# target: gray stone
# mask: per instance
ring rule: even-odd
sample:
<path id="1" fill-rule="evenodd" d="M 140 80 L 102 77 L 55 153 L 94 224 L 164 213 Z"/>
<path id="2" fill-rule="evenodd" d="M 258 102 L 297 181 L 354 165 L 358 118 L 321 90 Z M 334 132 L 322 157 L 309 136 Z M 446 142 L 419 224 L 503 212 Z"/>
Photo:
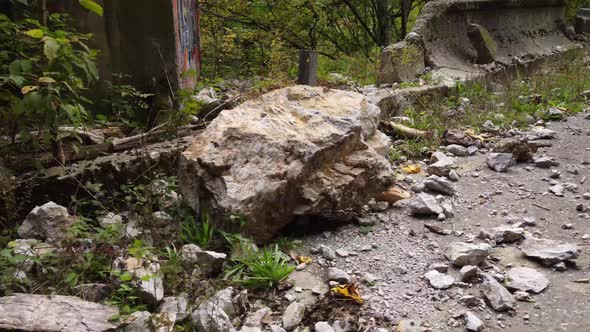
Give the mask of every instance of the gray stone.
<path id="1" fill-rule="evenodd" d="M 491 133 L 497 133 L 500 129 L 499 127 L 494 124 L 491 120 L 487 120 L 482 126 L 481 130 L 482 132 Z"/>
<path id="2" fill-rule="evenodd" d="M 454 155 L 459 157 L 463 157 L 468 155 L 468 151 L 466 147 L 456 144 L 452 144 L 447 146 L 446 145 L 446 150 L 450 153 Z"/>
<path id="3" fill-rule="evenodd" d="M 476 277 L 478 273 L 479 269 L 477 266 L 471 265 L 465 265 L 467 266 L 463 266 L 460 270 L 461 281 L 466 282 L 468 282 Z"/>
<path id="4" fill-rule="evenodd" d="M 503 153 L 511 153 L 516 161 L 525 162 L 533 158 L 534 153 L 538 152 L 538 146 L 534 143 L 530 143 L 527 138 L 519 137 L 514 137 L 510 138 L 501 139 L 494 147 L 494 152 Z"/>
<path id="5" fill-rule="evenodd" d="M 327 322 L 318 322 L 314 325 L 315 331 L 316 332 L 334 332 L 334 328 Z"/>
<path id="6" fill-rule="evenodd" d="M 306 309 L 304 305 L 297 302 L 292 302 L 286 309 L 282 317 L 283 328 L 288 331 L 295 329 L 301 322 L 304 316 Z"/>
<path id="7" fill-rule="evenodd" d="M 146 331 L 155 332 L 173 332 L 176 319 L 175 315 L 167 312 L 152 314 L 146 311 L 136 312 L 130 315 L 126 320 L 127 325 L 124 329 L 124 332 L 142 332 Z"/>
<path id="8" fill-rule="evenodd" d="M 283 328 L 277 325 L 271 325 L 270 328 L 271 332 L 286 332 Z"/>
<path id="9" fill-rule="evenodd" d="M 556 166 L 559 166 L 559 162 L 555 161 L 551 158 L 544 156 L 543 157 L 535 158 L 533 158 L 533 162 L 534 162 L 536 167 L 541 168 L 548 168 Z"/>
<path id="10" fill-rule="evenodd" d="M 264 307 L 254 312 L 250 313 L 249 313 L 244 321 L 243 326 L 252 327 L 256 327 L 261 328 L 262 326 L 262 321 L 264 318 L 272 313 L 271 309 L 267 307 Z"/>
<path id="11" fill-rule="evenodd" d="M 376 105 L 369 103 L 365 96 L 355 92 L 298 85 L 276 90 L 246 102 L 230 110 L 223 110 L 180 156 L 179 171 L 179 190 L 184 202 L 195 210 L 208 209 L 212 224 L 222 224 L 226 222 L 225 216 L 239 215 L 249 221 L 240 229 L 258 241 L 267 240 L 302 216 L 353 218 L 372 197 L 387 190 L 394 183 L 394 175 L 389 162 L 366 142 L 376 134 L 379 123 L 380 110 Z"/>
<path id="12" fill-rule="evenodd" d="M 485 308 L 486 306 L 485 301 L 475 296 L 469 295 L 464 295 L 466 296 L 462 296 L 459 300 L 460 303 L 468 307 L 473 308 Z"/>
<path id="13" fill-rule="evenodd" d="M 455 170 L 451 170 L 449 173 L 448 177 L 451 181 L 455 182 L 459 181 L 460 178 L 458 174 Z"/>
<path id="14" fill-rule="evenodd" d="M 477 331 L 475 332 L 483 331 L 484 327 L 483 323 L 477 316 L 470 312 L 466 312 L 465 315 L 465 322 L 467 331 Z"/>
<path id="15" fill-rule="evenodd" d="M 351 279 L 350 275 L 342 270 L 334 267 L 328 269 L 328 280 L 331 281 L 335 281 L 344 284 L 350 283 Z"/>
<path id="16" fill-rule="evenodd" d="M 423 73 L 425 68 L 424 59 L 424 52 L 420 47 L 410 42 L 402 41 L 389 46 L 384 49 L 381 56 L 380 68 L 377 79 L 379 84 L 414 81 L 417 77 L 419 75 Z"/>
<path id="17" fill-rule="evenodd" d="M 235 314 L 235 310 L 233 303 L 233 288 L 229 287 L 216 293 L 213 297 L 204 302 L 196 309 L 191 314 L 191 319 L 196 325 L 199 331 L 216 332 L 236 332 L 231 320 Z"/>
<path id="18" fill-rule="evenodd" d="M 109 285 L 101 283 L 90 283 L 88 284 L 83 284 L 79 285 L 74 288 L 77 296 L 87 301 L 96 302 L 101 302 L 110 297 L 113 292 L 113 288 Z"/>
<path id="19" fill-rule="evenodd" d="M 215 275 L 221 272 L 223 264 L 226 261 L 227 254 L 210 251 L 204 251 L 196 245 L 192 244 L 187 244 L 182 247 L 180 253 L 181 258 L 184 265 L 189 266 L 198 265 L 203 273 L 207 275 Z"/>
<path id="20" fill-rule="evenodd" d="M 334 249 L 328 246 L 322 244 L 321 246 L 320 244 L 320 251 L 323 258 L 328 260 L 332 260 L 336 259 L 336 253 Z"/>
<path id="21" fill-rule="evenodd" d="M 341 257 L 345 258 L 343 257 L 347 257 L 349 256 L 349 252 L 347 250 L 341 249 L 337 249 L 335 252 L 337 256 Z M 363 226 L 362 224 L 361 226 Z"/>
<path id="22" fill-rule="evenodd" d="M 443 274 L 435 270 L 432 270 L 423 275 L 425 276 L 424 277 L 428 279 L 431 286 L 437 289 L 445 289 L 449 288 L 453 285 L 455 281 L 453 277 L 449 275 L 445 274 Z"/>
<path id="23" fill-rule="evenodd" d="M 514 267 L 508 271 L 506 275 L 506 279 L 505 283 L 507 288 L 512 290 L 529 292 L 538 293 L 542 292 L 549 284 L 549 280 L 545 276 L 545 275 L 539 272 L 534 269 L 526 267 Z"/>
<path id="24" fill-rule="evenodd" d="M 532 238 L 524 241 L 523 245 L 521 247 L 522 252 L 528 257 L 540 260 L 543 265 L 548 266 L 552 266 L 560 262 L 561 262 L 578 258 L 578 249 L 576 245 L 568 243 L 545 239 L 536 239 Z"/>
<path id="25" fill-rule="evenodd" d="M 450 181 L 445 178 L 436 175 L 432 175 L 423 182 L 426 190 L 437 193 L 442 193 L 442 194 L 451 196 L 454 195 L 455 191 L 454 185 Z"/>
<path id="26" fill-rule="evenodd" d="M 125 325 L 124 332 L 137 332 L 150 331 L 150 323 L 151 313 L 147 311 L 138 311 L 134 312 L 125 319 Z"/>
<path id="27" fill-rule="evenodd" d="M 47 243 L 59 245 L 64 240 L 68 233 L 68 229 L 73 225 L 76 220 L 74 217 L 70 216 L 66 208 L 53 202 L 49 202 L 43 205 L 35 207 L 28 215 L 18 230 L 18 233 L 21 238 L 32 239 L 37 239 L 46 241 Z"/>
<path id="28" fill-rule="evenodd" d="M 522 291 L 517 291 L 513 293 L 513 295 L 517 301 L 529 302 L 533 302 L 533 298 L 531 297 L 530 293 Z"/>
<path id="29" fill-rule="evenodd" d="M 115 307 L 84 301 L 77 297 L 54 295 L 50 296 L 30 294 L 21 294 L 17 293 L 4 297 L 0 297 L 0 330 L 17 331 L 60 332 L 94 332 L 113 331 L 117 329 L 117 325 L 109 320 L 120 312 Z"/>
<path id="30" fill-rule="evenodd" d="M 564 186 L 561 184 L 557 184 L 549 188 L 549 192 L 553 193 L 555 196 L 562 197 L 564 196 Z"/>
<path id="31" fill-rule="evenodd" d="M 110 212 L 104 216 L 99 218 L 99 223 L 103 228 L 112 225 L 119 225 L 123 224 L 123 220 L 122 216 L 119 215 L 112 212 Z"/>
<path id="32" fill-rule="evenodd" d="M 472 265 L 477 266 L 485 260 L 489 254 L 490 246 L 486 244 L 475 244 L 458 242 L 454 242 L 449 245 L 444 255 L 450 260 L 453 265 L 461 267 L 467 265 Z"/>
<path id="33" fill-rule="evenodd" d="M 511 293 L 492 277 L 488 275 L 483 283 L 481 288 L 483 294 L 489 302 L 492 308 L 497 311 L 504 311 L 509 310 L 514 308 L 515 300 Z"/>
<path id="34" fill-rule="evenodd" d="M 514 163 L 514 159 L 512 154 L 508 153 L 488 153 L 486 156 L 486 160 L 488 167 L 498 172 L 506 172 Z"/>
<path id="35" fill-rule="evenodd" d="M 437 151 L 432 154 L 431 161 L 431 165 L 427 166 L 427 171 L 429 174 L 441 176 L 448 176 L 451 170 L 456 167 L 456 164 L 454 158 L 448 157 L 443 152 Z"/>
<path id="36" fill-rule="evenodd" d="M 159 312 L 167 312 L 174 316 L 176 321 L 182 320 L 189 316 L 190 313 L 188 309 L 188 301 L 185 295 L 181 296 L 169 296 L 164 298 L 161 303 L 158 309 Z"/>
<path id="37" fill-rule="evenodd" d="M 430 265 L 430 269 L 435 270 L 441 273 L 445 273 L 448 271 L 449 267 L 447 264 L 439 263 L 435 263 Z"/>
<path id="38" fill-rule="evenodd" d="M 374 285 L 379 279 L 378 277 L 370 273 L 366 273 L 363 278 L 363 281 L 368 285 Z"/>
<path id="39" fill-rule="evenodd" d="M 555 139 L 557 135 L 557 132 L 543 127 L 536 127 L 530 131 L 526 137 L 530 140 L 549 139 Z"/>
<path id="40" fill-rule="evenodd" d="M 417 320 L 413 320 L 405 319 L 407 320 L 402 320 L 398 323 L 396 332 L 423 332 L 422 323 L 422 322 Z"/>
<path id="41" fill-rule="evenodd" d="M 353 330 L 352 324 L 347 320 L 336 320 L 332 325 L 334 332 L 352 332 Z"/>
<path id="42" fill-rule="evenodd" d="M 444 214 L 444 210 L 433 196 L 425 193 L 419 193 L 409 204 L 408 206 L 412 215 L 435 215 Z"/>
<path id="43" fill-rule="evenodd" d="M 490 230 L 491 237 L 497 244 L 515 242 L 524 239 L 525 230 L 523 228 L 503 226 L 499 226 Z"/>

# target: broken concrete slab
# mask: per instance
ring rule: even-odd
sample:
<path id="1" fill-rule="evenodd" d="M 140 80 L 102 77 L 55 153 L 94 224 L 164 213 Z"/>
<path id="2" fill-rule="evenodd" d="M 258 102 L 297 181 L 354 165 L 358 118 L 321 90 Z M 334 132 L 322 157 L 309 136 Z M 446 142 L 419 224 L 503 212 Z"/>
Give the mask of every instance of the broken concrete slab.
<path id="1" fill-rule="evenodd" d="M 413 81 L 420 75 L 424 73 L 425 66 L 424 53 L 420 46 L 410 42 L 402 41 L 389 46 L 384 49 L 381 56 L 381 67 L 377 78 L 379 83 L 408 82 Z"/>
<path id="2" fill-rule="evenodd" d="M 117 325 L 110 319 L 119 313 L 115 307 L 84 301 L 76 297 L 55 295 L 51 296 L 31 294 L 22 294 L 19 293 L 0 298 L 0 330 L 52 332 L 92 332 L 113 331 L 117 329 Z"/>
<path id="3" fill-rule="evenodd" d="M 475 50 L 477 55 L 476 60 L 477 64 L 486 64 L 494 62 L 498 48 L 497 44 L 486 28 L 478 24 L 469 24 L 467 29 L 467 33 L 472 46 Z"/>
<path id="4" fill-rule="evenodd" d="M 274 91 L 230 110 L 223 111 L 182 155 L 179 176 L 180 191 L 186 203 L 197 210 L 202 205 L 206 207 L 215 223 L 231 226 L 230 215 L 239 215 L 247 221 L 241 230 L 259 240 L 267 239 L 302 215 L 320 216 L 330 218 L 346 210 L 357 211 L 375 195 L 386 190 L 393 182 L 393 175 L 388 161 L 364 142 L 377 133 L 380 111 L 360 94 L 348 91 L 328 90 L 318 87 L 294 86 Z"/>

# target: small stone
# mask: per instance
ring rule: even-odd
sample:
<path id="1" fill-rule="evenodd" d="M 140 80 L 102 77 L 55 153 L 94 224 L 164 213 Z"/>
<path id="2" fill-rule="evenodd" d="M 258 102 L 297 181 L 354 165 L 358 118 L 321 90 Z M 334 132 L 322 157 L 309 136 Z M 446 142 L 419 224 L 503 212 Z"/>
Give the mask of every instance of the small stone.
<path id="1" fill-rule="evenodd" d="M 554 265 L 553 264 L 553 268 L 557 271 L 564 272 L 562 271 L 567 271 L 567 267 L 565 263 L 563 262 L 561 262 Z"/>
<path id="2" fill-rule="evenodd" d="M 335 252 L 337 256 L 342 257 L 347 257 L 349 256 L 349 252 L 343 249 L 337 249 Z"/>
<path id="3" fill-rule="evenodd" d="M 457 266 L 474 265 L 476 266 L 483 262 L 489 254 L 490 245 L 484 244 L 472 244 L 466 243 L 456 242 L 451 244 L 450 244 L 445 253 L 445 256 L 451 261 L 453 265 Z"/>
<path id="4" fill-rule="evenodd" d="M 423 330 L 421 326 L 422 326 L 422 322 L 415 320 L 401 320 L 397 325 L 396 332 L 422 332 Z"/>
<path id="5" fill-rule="evenodd" d="M 468 155 L 470 155 L 471 156 L 476 154 L 479 149 L 477 146 L 470 146 L 466 149 L 468 150 Z"/>
<path id="6" fill-rule="evenodd" d="M 481 130 L 482 132 L 491 133 L 496 133 L 498 132 L 500 128 L 494 124 L 491 120 L 487 120 L 482 126 Z"/>
<path id="7" fill-rule="evenodd" d="M 332 326 L 327 322 L 318 322 L 314 325 L 315 331 L 316 332 L 334 332 L 334 330 Z"/>
<path id="8" fill-rule="evenodd" d="M 461 281 L 465 282 L 469 282 L 469 281 L 477 276 L 479 270 L 477 266 L 470 265 L 466 265 L 461 268 L 460 273 L 461 277 Z"/>
<path id="9" fill-rule="evenodd" d="M 570 223 L 562 225 L 562 229 L 567 230 L 569 230 L 574 229 L 574 225 Z"/>
<path id="10" fill-rule="evenodd" d="M 441 176 L 447 176 L 451 170 L 455 167 L 455 161 L 453 158 L 446 156 L 443 152 L 438 151 L 433 153 L 431 159 L 432 164 L 427 167 L 427 171 L 429 174 Z"/>
<path id="11" fill-rule="evenodd" d="M 304 305 L 297 302 L 292 302 L 286 309 L 284 313 L 282 318 L 283 326 L 285 330 L 290 331 L 294 329 L 299 325 L 303 318 L 305 313 L 306 309 Z"/>
<path id="12" fill-rule="evenodd" d="M 555 196 L 562 197 L 564 196 L 564 187 L 562 184 L 558 184 L 549 188 L 549 192 L 553 193 Z"/>
<path id="13" fill-rule="evenodd" d="M 541 168 L 548 168 L 556 166 L 559 166 L 559 162 L 555 161 L 552 159 L 548 157 L 541 157 L 537 158 L 533 158 L 533 161 L 536 167 Z"/>
<path id="14" fill-rule="evenodd" d="M 530 293 L 522 291 L 515 291 L 513 295 L 517 301 L 530 302 L 534 301 L 533 300 L 530 294 Z"/>
<path id="15" fill-rule="evenodd" d="M 41 206 L 36 206 L 27 216 L 24 221 L 18 229 L 18 233 L 21 238 L 28 239 L 36 239 L 43 240 L 50 244 L 58 245 L 65 239 L 68 233 L 68 229 L 75 223 L 76 218 L 70 215 L 66 208 L 51 201 Z"/>
<path id="16" fill-rule="evenodd" d="M 500 226 L 492 229 L 490 231 L 492 238 L 497 244 L 504 243 L 508 243 L 518 241 L 524 239 L 524 232 L 525 232 L 523 228 L 516 228 L 504 226 Z"/>
<path id="17" fill-rule="evenodd" d="M 492 277 L 487 275 L 486 279 L 482 285 L 482 293 L 488 300 L 493 309 L 497 311 L 504 311 L 508 310 L 513 309 L 515 301 L 516 301 L 512 294 L 497 281 Z"/>
<path id="18" fill-rule="evenodd" d="M 523 219 L 523 223 L 521 223 L 525 226 L 531 227 L 535 227 L 537 224 L 537 222 L 535 218 L 533 217 L 526 217 L 524 218 Z"/>
<path id="19" fill-rule="evenodd" d="M 508 289 L 519 291 L 524 291 L 528 292 L 539 293 L 543 291 L 549 284 L 549 280 L 541 273 L 532 268 L 524 267 L 516 267 L 511 269 L 507 272 L 506 279 L 506 285 Z"/>
<path id="20" fill-rule="evenodd" d="M 438 215 L 444 212 L 442 208 L 434 197 L 431 195 L 423 193 L 419 193 L 409 204 L 409 208 L 412 215 Z"/>
<path id="21" fill-rule="evenodd" d="M 468 153 L 468 149 L 460 145 L 454 144 L 451 145 L 448 145 L 446 148 L 447 151 L 452 154 L 459 157 L 463 157 L 467 155 Z"/>
<path id="22" fill-rule="evenodd" d="M 439 193 L 450 196 L 454 195 L 455 191 L 454 185 L 450 181 L 445 178 L 434 175 L 432 175 L 423 182 L 426 189 L 427 190 L 435 193 Z"/>
<path id="23" fill-rule="evenodd" d="M 485 308 L 486 306 L 485 301 L 475 296 L 469 295 L 465 295 L 467 296 L 462 296 L 459 300 L 460 303 L 468 307 L 473 308 L 478 308 L 476 307 Z"/>
<path id="24" fill-rule="evenodd" d="M 433 270 L 428 272 L 423 276 L 428 279 L 432 287 L 436 288 L 437 289 L 445 289 L 449 288 L 453 285 L 455 281 L 453 277 L 449 275 L 443 274 L 435 270 Z"/>
<path id="25" fill-rule="evenodd" d="M 374 275 L 370 273 L 366 273 L 363 278 L 363 281 L 368 285 L 373 285 L 380 279 Z"/>
<path id="26" fill-rule="evenodd" d="M 483 331 L 484 327 L 484 325 L 482 321 L 476 316 L 474 314 L 470 312 L 466 312 L 465 314 L 465 318 L 466 328 L 468 331 L 477 331 L 475 332 Z"/>
<path id="27" fill-rule="evenodd" d="M 435 270 L 441 273 L 445 273 L 448 271 L 449 267 L 447 264 L 441 263 L 433 263 L 435 264 L 431 264 L 430 267 L 431 270 Z"/>
<path id="28" fill-rule="evenodd" d="M 451 170 L 449 173 L 448 177 L 451 181 L 455 182 L 459 181 L 460 178 L 458 174 L 455 170 Z"/>
<path id="29" fill-rule="evenodd" d="M 336 259 L 336 253 L 334 249 L 328 246 L 322 244 L 321 246 L 320 244 L 320 251 L 323 258 L 327 260 L 332 260 Z"/>
<path id="30" fill-rule="evenodd" d="M 345 284 L 349 283 L 351 280 L 351 278 L 349 274 L 340 269 L 336 268 L 333 267 L 328 270 L 328 280 L 331 281 L 336 281 L 340 283 Z"/>
<path id="31" fill-rule="evenodd" d="M 578 249 L 576 245 L 547 239 L 536 239 L 532 238 L 524 241 L 523 245 L 521 247 L 522 251 L 526 256 L 540 260 L 543 265 L 548 266 L 552 266 L 563 261 L 575 259 L 578 257 Z"/>
<path id="32" fill-rule="evenodd" d="M 489 167 L 497 172 L 506 172 L 514 163 L 514 159 L 512 154 L 508 153 L 488 153 L 486 157 L 486 162 Z"/>

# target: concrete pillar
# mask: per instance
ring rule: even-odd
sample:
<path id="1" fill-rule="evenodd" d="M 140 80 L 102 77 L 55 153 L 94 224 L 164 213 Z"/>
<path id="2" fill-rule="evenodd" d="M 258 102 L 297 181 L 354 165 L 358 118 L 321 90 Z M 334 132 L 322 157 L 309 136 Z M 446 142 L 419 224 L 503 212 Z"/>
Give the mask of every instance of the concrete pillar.
<path id="1" fill-rule="evenodd" d="M 318 53 L 317 51 L 311 50 L 300 50 L 299 65 L 298 84 L 304 85 L 315 86 L 317 82 Z"/>

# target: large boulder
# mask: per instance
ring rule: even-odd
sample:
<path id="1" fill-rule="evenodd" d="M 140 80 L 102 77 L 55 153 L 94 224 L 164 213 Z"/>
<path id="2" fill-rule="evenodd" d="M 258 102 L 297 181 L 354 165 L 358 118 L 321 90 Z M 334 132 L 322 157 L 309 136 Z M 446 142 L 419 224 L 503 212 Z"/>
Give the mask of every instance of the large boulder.
<path id="1" fill-rule="evenodd" d="M 403 41 L 389 46 L 384 49 L 381 58 L 380 70 L 378 74 L 378 79 L 379 83 L 384 83 L 407 82 L 413 81 L 425 71 L 425 63 L 424 52 L 421 47 L 410 42 Z"/>
<path id="2" fill-rule="evenodd" d="M 20 238 L 45 240 L 47 243 L 58 244 L 66 238 L 70 226 L 76 221 L 75 217 L 70 216 L 66 208 L 51 201 L 43 205 L 35 207 L 28 215 L 18 230 Z"/>
<path id="3" fill-rule="evenodd" d="M 14 294 L 10 296 L 0 298 L 0 330 L 15 331 L 63 332 L 88 332 L 115 331 L 117 327 L 110 319 L 119 313 L 117 309 L 113 307 L 86 301 L 76 297 L 55 295 L 51 296 L 28 294 Z"/>
<path id="4" fill-rule="evenodd" d="M 265 240 L 302 215 L 333 217 L 344 211 L 356 211 L 377 194 L 386 190 L 394 181 L 388 161 L 365 142 L 377 133 L 380 112 L 377 106 L 368 103 L 363 95 L 352 92 L 304 86 L 294 86 L 274 91 L 230 110 L 223 111 L 181 156 L 179 185 L 182 196 L 189 205 L 196 209 L 204 205 L 216 223 L 231 225 L 232 215 L 245 219 L 244 231 L 259 240 Z"/>

